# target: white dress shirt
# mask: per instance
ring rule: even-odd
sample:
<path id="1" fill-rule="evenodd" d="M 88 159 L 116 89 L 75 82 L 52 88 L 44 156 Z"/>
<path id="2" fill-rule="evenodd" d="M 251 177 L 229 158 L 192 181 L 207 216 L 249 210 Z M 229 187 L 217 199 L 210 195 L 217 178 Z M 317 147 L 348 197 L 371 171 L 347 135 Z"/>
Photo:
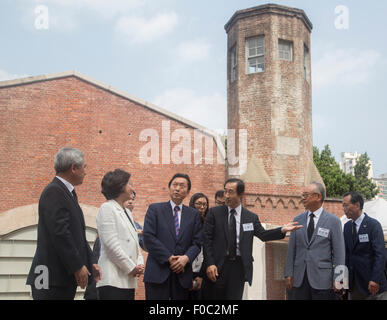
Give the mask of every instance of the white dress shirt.
<path id="1" fill-rule="evenodd" d="M 241 216 L 242 205 L 241 204 L 233 210 L 237 211 L 236 212 L 235 216 L 236 220 L 236 243 L 237 241 L 236 248 L 236 253 L 239 257 L 241 255 L 239 247 L 240 228 L 240 224 Z M 233 209 L 229 207 L 228 208 L 228 222 L 230 219 L 230 211 Z"/>
<path id="2" fill-rule="evenodd" d="M 365 216 L 364 212 L 362 212 L 362 213 L 358 219 L 355 219 L 357 220 L 353 222 L 357 225 L 356 226 L 357 234 L 359 231 L 359 229 Z"/>
<path id="3" fill-rule="evenodd" d="M 317 224 L 320 216 L 323 210 L 323 207 L 320 207 L 319 209 L 314 212 L 313 211 L 314 217 L 314 226 L 316 227 Z M 309 225 L 311 211 L 308 211 L 307 226 Z"/>
<path id="4" fill-rule="evenodd" d="M 74 187 L 71 183 L 64 179 L 58 176 L 55 177 L 57 178 L 62 182 L 63 182 L 68 189 L 71 194 L 73 195 L 72 192 L 75 188 Z"/>

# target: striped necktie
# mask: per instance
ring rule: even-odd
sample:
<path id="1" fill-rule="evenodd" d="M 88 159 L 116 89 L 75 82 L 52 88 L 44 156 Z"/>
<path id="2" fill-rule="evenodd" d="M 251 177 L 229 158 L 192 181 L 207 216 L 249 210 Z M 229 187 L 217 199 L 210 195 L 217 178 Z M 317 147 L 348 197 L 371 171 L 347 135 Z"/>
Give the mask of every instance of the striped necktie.
<path id="1" fill-rule="evenodd" d="M 180 235 L 179 234 L 180 228 L 179 222 L 178 213 L 180 211 L 180 207 L 179 206 L 175 206 L 174 209 L 174 221 L 176 236 Z"/>

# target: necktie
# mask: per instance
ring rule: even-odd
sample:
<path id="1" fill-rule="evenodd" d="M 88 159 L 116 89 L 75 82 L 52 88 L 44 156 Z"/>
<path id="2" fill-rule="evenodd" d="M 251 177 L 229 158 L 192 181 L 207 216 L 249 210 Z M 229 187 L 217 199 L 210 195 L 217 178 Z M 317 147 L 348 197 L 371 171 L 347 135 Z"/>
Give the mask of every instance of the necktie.
<path id="1" fill-rule="evenodd" d="M 353 221 L 352 236 L 353 244 L 355 244 L 357 237 L 356 223 Z"/>
<path id="2" fill-rule="evenodd" d="M 233 209 L 230 211 L 229 224 L 229 245 L 228 250 L 229 254 L 229 258 L 235 258 L 236 256 L 236 249 L 237 245 L 236 236 L 236 219 L 235 217 L 236 211 L 237 210 Z"/>
<path id="3" fill-rule="evenodd" d="M 309 215 L 310 219 L 307 230 L 308 238 L 308 239 L 310 243 L 314 230 L 314 219 L 315 215 L 312 213 Z"/>
<path id="4" fill-rule="evenodd" d="M 72 191 L 72 194 L 74 198 L 76 201 L 77 203 L 78 201 L 77 195 L 74 188 Z"/>
<path id="5" fill-rule="evenodd" d="M 180 211 L 180 207 L 179 206 L 175 206 L 174 209 L 174 221 L 176 236 L 180 235 L 179 234 L 180 227 L 179 225 L 178 212 Z"/>

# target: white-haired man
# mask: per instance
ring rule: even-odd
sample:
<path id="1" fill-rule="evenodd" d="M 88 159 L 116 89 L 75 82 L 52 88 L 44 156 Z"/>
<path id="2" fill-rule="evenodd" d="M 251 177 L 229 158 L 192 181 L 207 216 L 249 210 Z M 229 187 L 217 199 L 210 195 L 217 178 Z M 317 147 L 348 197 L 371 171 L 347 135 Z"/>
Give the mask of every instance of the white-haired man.
<path id="1" fill-rule="evenodd" d="M 43 190 L 39 202 L 39 214 L 37 248 L 26 283 L 31 286 L 33 300 L 74 300 L 77 286 L 85 288 L 92 270 L 96 281 L 100 279 L 101 275 L 100 270 L 94 259 L 89 245 L 86 240 L 84 216 L 78 202 L 74 187 L 81 184 L 86 174 L 85 170 L 86 166 L 83 153 L 77 149 L 69 147 L 64 147 L 55 155 L 54 166 L 57 175 L 50 184 Z"/>

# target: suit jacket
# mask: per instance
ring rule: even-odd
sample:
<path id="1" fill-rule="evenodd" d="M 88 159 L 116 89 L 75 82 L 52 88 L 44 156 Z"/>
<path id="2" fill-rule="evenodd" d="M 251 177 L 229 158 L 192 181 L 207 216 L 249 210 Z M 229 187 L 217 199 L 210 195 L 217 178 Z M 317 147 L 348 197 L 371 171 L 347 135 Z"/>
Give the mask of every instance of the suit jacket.
<path id="1" fill-rule="evenodd" d="M 228 207 L 225 205 L 211 208 L 206 216 L 204 227 L 204 262 L 207 267 L 211 265 L 216 265 L 219 275 L 222 271 L 222 269 L 227 253 L 229 239 L 228 224 Z M 245 274 L 245 279 L 251 286 L 253 269 L 253 258 L 252 253 L 253 237 L 255 236 L 264 241 L 283 239 L 286 235 L 281 232 L 281 228 L 277 228 L 272 230 L 265 230 L 262 226 L 257 215 L 242 207 L 241 213 L 239 247 L 244 268 Z M 244 231 L 243 226 L 247 224 L 254 226 L 250 231 Z"/>
<path id="2" fill-rule="evenodd" d="M 333 288 L 334 274 L 334 267 L 345 264 L 345 248 L 344 241 L 340 219 L 328 211 L 323 210 L 316 225 L 310 242 L 308 241 L 307 230 L 307 223 L 308 211 L 297 216 L 294 220 L 298 222 L 304 227 L 291 233 L 288 246 L 288 250 L 285 269 L 285 277 L 293 277 L 293 287 L 301 287 L 306 269 L 307 271 L 308 279 L 312 288 L 319 290 L 324 290 Z"/>
<path id="3" fill-rule="evenodd" d="M 110 200 L 102 204 L 97 215 L 97 228 L 101 243 L 101 253 L 98 262 L 102 272 L 102 279 L 97 283 L 97 287 L 106 286 L 112 286 L 117 288 L 126 289 L 137 288 L 137 277 L 128 274 L 138 265 L 144 264 L 144 262 L 138 240 L 137 230 L 134 225 L 132 214 L 129 210 L 125 210 L 114 200 Z M 128 219 L 128 215 L 131 220 Z"/>
<path id="4" fill-rule="evenodd" d="M 172 210 L 170 202 L 166 202 L 151 204 L 148 209 L 144 220 L 143 239 L 149 254 L 147 260 L 144 277 L 144 282 L 156 283 L 159 284 L 165 282 L 172 272 L 168 260 L 172 255 L 187 255 L 189 259 L 189 263 L 185 266 L 185 271 L 177 275 L 182 288 L 192 288 L 192 271 L 191 264 L 200 252 L 202 233 L 202 228 L 200 220 L 200 214 L 196 209 L 183 205 L 181 214 L 180 231 L 177 238 L 176 235 Z"/>
<path id="5" fill-rule="evenodd" d="M 352 233 L 352 220 L 347 222 L 344 226 L 344 234 L 346 254 L 346 265 L 349 271 L 349 288 L 353 289 L 353 280 L 355 280 L 356 285 L 361 293 L 366 296 L 370 295 L 368 288 L 369 281 L 374 281 L 380 285 L 379 293 L 383 292 L 387 290 L 386 280 L 386 276 L 384 272 L 385 264 L 385 251 L 383 230 L 379 222 L 366 214 L 359 229 L 356 240 L 353 246 Z"/>
<path id="6" fill-rule="evenodd" d="M 39 212 L 37 242 L 37 246 L 29 274 L 27 280 L 27 285 L 34 285 L 35 279 L 40 274 L 35 274 L 35 268 L 40 265 L 44 265 L 48 267 L 49 275 L 49 287 L 56 286 L 63 287 L 76 286 L 76 281 L 74 276 L 74 272 L 81 269 L 84 264 L 91 273 L 92 255 L 92 251 L 86 239 L 85 224 L 83 213 L 77 201 L 62 182 L 55 177 L 52 182 L 43 190 L 39 201 L 38 212 Z"/>

